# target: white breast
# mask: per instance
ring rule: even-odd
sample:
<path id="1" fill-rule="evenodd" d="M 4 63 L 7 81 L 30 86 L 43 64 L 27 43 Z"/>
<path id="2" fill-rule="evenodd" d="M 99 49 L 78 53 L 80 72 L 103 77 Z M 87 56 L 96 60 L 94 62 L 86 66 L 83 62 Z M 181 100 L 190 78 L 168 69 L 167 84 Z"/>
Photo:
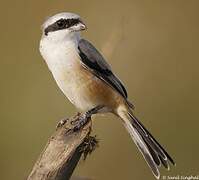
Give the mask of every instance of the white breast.
<path id="1" fill-rule="evenodd" d="M 90 82 L 89 81 L 85 81 L 78 67 L 81 66 L 78 52 L 77 47 L 75 43 L 71 41 L 55 43 L 52 43 L 47 40 L 43 39 L 40 44 L 40 51 L 55 79 L 59 87 L 62 91 L 67 97 L 77 108 L 85 111 L 91 108 L 95 105 L 95 102 L 93 102 L 89 99 L 87 91 Z"/>

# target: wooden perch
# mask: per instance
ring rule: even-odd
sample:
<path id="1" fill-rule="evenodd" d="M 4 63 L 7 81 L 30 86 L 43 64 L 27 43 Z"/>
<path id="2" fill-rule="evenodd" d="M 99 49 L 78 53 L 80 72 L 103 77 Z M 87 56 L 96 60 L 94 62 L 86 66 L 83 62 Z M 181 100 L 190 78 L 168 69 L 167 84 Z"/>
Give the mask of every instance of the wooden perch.
<path id="1" fill-rule="evenodd" d="M 50 138 L 47 143 L 46 146 L 35 164 L 30 174 L 26 180 L 69 180 L 82 154 L 84 155 L 84 158 L 94 150 L 97 144 L 95 137 L 90 136 L 91 128 L 91 115 L 96 113 L 102 107 L 97 107 L 83 114 L 78 114 L 72 118 L 60 121 L 54 134 Z"/>

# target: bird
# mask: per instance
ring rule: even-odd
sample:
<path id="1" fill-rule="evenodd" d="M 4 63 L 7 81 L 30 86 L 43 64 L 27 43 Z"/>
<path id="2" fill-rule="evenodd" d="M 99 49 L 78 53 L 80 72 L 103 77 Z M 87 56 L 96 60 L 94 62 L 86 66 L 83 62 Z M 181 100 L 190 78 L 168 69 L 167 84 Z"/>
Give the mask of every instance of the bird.
<path id="1" fill-rule="evenodd" d="M 158 179 L 160 178 L 160 166 L 162 165 L 169 170 L 171 164 L 175 165 L 174 160 L 145 127 L 141 122 L 134 114 L 134 106 L 128 99 L 127 91 L 121 81 L 113 72 L 111 67 L 99 51 L 87 40 L 81 37 L 81 32 L 87 29 L 86 25 L 78 14 L 67 12 L 61 12 L 50 17 L 42 24 L 42 34 L 40 42 L 40 52 L 55 80 L 58 86 L 71 103 L 79 110 L 85 112 L 97 106 L 103 106 L 98 113 L 101 114 L 112 113 L 122 120 L 122 123 L 125 127 L 152 171 L 153 175 Z"/>

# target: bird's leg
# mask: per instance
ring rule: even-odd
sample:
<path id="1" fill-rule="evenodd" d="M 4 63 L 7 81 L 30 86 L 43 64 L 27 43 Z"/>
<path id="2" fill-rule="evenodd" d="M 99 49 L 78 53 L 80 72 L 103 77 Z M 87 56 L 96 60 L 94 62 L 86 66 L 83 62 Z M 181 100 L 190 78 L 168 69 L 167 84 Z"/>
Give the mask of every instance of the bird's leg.
<path id="1" fill-rule="evenodd" d="M 90 121 L 92 115 L 98 113 L 98 111 L 104 107 L 105 106 L 100 106 L 102 105 L 98 106 L 97 106 L 93 108 L 82 114 L 80 114 L 78 118 L 71 122 L 72 125 L 75 125 L 73 129 L 74 133 L 75 132 L 79 130 Z"/>

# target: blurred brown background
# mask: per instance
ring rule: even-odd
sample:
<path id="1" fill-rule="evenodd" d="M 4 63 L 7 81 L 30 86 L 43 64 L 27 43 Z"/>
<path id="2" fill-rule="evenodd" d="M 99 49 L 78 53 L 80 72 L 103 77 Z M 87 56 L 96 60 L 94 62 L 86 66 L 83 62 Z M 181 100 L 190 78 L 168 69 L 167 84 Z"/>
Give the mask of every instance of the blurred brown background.
<path id="1" fill-rule="evenodd" d="M 88 26 L 88 30 L 82 35 L 91 41 L 98 49 L 103 50 L 104 55 L 112 66 L 114 71 L 123 81 L 129 93 L 129 99 L 133 100 L 136 106 L 136 115 L 176 160 L 177 166 L 169 172 L 162 169 L 162 175 L 199 175 L 198 155 L 199 147 L 199 134 L 198 130 L 199 122 L 198 107 L 199 101 L 199 85 L 198 81 L 199 71 L 199 0 L 167 0 L 163 1 L 157 0 L 145 0 L 99 1 L 83 0 L 31 1 L 26 0 L 10 1 L 2 0 L 0 10 L 0 47 L 1 51 L 0 72 L 1 91 L 0 96 L 0 117 L 1 121 L 0 130 L 0 180 L 22 180 L 27 176 L 50 134 L 54 131 L 57 121 L 66 116 L 72 116 L 75 112 L 75 108 L 68 102 L 55 83 L 46 65 L 42 59 L 38 50 L 41 33 L 41 25 L 46 17 L 64 11 L 74 12 L 80 14 Z M 100 140 L 100 146 L 85 162 L 81 162 L 76 170 L 74 175 L 90 177 L 97 180 L 121 180 L 146 179 L 150 180 L 154 179 L 147 165 L 119 121 L 111 115 L 95 118 L 94 125 L 94 132 Z"/>

